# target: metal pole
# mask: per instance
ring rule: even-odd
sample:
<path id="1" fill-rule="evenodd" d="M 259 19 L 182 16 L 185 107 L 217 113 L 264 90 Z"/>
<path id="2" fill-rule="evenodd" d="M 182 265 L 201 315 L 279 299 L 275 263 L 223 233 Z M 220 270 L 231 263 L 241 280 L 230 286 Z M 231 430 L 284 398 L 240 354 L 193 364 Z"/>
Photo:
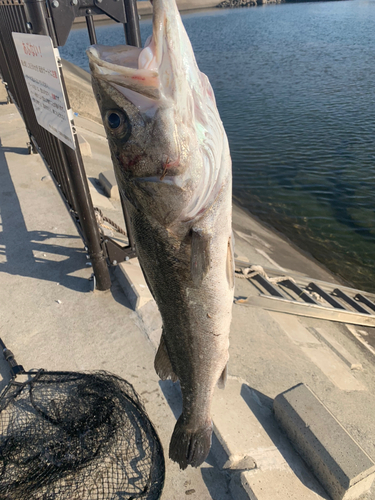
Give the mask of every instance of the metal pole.
<path id="1" fill-rule="evenodd" d="M 80 224 L 84 233 L 88 248 L 91 261 L 96 279 L 96 288 L 99 290 L 108 290 L 111 286 L 111 280 L 109 274 L 108 267 L 100 243 L 100 236 L 85 172 L 79 148 L 77 135 L 75 133 L 75 143 L 77 148 L 75 152 L 65 144 L 63 146 L 68 160 L 67 165 L 72 183 L 76 205 L 76 210 L 80 220 Z"/>
<path id="2" fill-rule="evenodd" d="M 86 22 L 89 35 L 90 43 L 91 45 L 96 44 L 97 44 L 97 40 L 94 23 L 93 18 L 94 17 L 90 14 L 89 14 L 87 15 L 86 16 Z"/>
<path id="3" fill-rule="evenodd" d="M 126 230 L 130 247 L 131 247 L 132 251 L 135 251 L 135 243 L 134 238 L 131 227 L 130 218 L 126 208 L 125 203 L 124 197 L 122 193 L 120 193 L 121 203 L 125 222 Z"/>
<path id="4" fill-rule="evenodd" d="M 17 374 L 24 373 L 25 373 L 25 371 L 22 365 L 18 365 L 18 364 L 15 359 L 13 353 L 8 349 L 7 348 L 1 338 L 0 339 L 0 347 L 3 353 L 3 355 L 6 361 L 7 361 L 10 368 L 12 378 L 15 378 Z"/>
<path id="5" fill-rule="evenodd" d="M 124 26 L 127 44 L 138 47 L 142 46 L 140 30 L 139 21 L 139 17 L 137 7 L 136 0 L 124 0 L 127 22 Z"/>

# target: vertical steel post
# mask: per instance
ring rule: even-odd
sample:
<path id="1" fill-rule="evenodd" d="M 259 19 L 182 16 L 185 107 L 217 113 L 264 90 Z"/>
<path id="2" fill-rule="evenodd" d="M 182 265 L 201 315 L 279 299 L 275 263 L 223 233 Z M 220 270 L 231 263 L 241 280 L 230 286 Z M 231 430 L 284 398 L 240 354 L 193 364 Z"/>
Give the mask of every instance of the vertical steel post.
<path id="1" fill-rule="evenodd" d="M 130 218 L 126 208 L 125 203 L 124 197 L 121 192 L 120 194 L 121 202 L 127 233 L 129 244 L 133 252 L 135 252 L 135 242 L 131 227 Z"/>
<path id="2" fill-rule="evenodd" d="M 111 282 L 107 264 L 100 243 L 100 236 L 93 206 L 81 155 L 79 148 L 77 135 L 75 134 L 75 143 L 77 148 L 75 152 L 66 145 L 63 146 L 68 160 L 67 167 L 69 171 L 76 204 L 75 208 L 79 216 L 80 222 L 87 244 L 96 280 L 96 288 L 99 290 L 108 290 L 111 286 Z"/>
<path id="3" fill-rule="evenodd" d="M 127 44 L 132 46 L 141 47 L 142 44 L 141 39 L 139 21 L 139 17 L 137 7 L 136 0 L 124 0 L 127 23 L 124 25 Z"/>
<path id="4" fill-rule="evenodd" d="M 97 40 L 94 23 L 93 18 L 94 17 L 90 14 L 88 15 L 86 15 L 86 22 L 89 35 L 90 43 L 91 45 L 96 44 L 97 44 Z"/>

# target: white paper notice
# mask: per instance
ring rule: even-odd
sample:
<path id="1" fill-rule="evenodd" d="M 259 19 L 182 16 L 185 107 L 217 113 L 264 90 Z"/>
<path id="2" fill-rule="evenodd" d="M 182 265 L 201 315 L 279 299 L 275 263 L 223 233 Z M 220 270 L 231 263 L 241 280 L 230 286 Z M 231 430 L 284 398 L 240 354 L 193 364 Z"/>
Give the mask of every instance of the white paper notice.
<path id="1" fill-rule="evenodd" d="M 70 118 L 71 110 L 67 110 L 66 103 L 59 71 L 56 58 L 59 57 L 57 49 L 54 49 L 51 38 L 47 36 L 18 33 L 12 33 L 18 55 L 36 116 L 38 123 L 56 137 L 73 149 L 75 149 L 73 133 Z"/>

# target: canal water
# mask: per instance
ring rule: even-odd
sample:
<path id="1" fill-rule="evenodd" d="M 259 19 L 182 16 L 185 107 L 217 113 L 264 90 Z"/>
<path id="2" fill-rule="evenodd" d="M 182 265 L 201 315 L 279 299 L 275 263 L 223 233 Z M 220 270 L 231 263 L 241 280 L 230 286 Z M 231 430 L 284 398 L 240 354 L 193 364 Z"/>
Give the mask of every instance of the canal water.
<path id="1" fill-rule="evenodd" d="M 200 69 L 208 75 L 215 91 L 218 107 L 229 138 L 233 162 L 234 196 L 238 203 L 287 236 L 296 244 L 356 287 L 375 292 L 375 11 L 375 1 L 353 0 L 349 1 L 282 4 L 230 10 L 215 9 L 183 15 L 183 20 L 192 42 Z M 86 30 L 74 30 L 61 53 L 63 57 L 86 69 L 88 65 L 84 50 L 89 44 Z M 107 25 L 97 28 L 98 43 L 113 45 L 124 43 L 122 26 Z M 151 20 L 141 21 L 142 39 L 146 39 L 152 31 Z"/>

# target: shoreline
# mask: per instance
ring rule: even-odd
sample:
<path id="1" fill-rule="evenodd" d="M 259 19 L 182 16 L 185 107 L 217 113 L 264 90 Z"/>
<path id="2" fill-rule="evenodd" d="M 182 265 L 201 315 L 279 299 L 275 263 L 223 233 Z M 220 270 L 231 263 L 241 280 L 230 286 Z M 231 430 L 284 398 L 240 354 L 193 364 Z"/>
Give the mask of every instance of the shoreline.
<path id="1" fill-rule="evenodd" d="M 267 5 L 273 5 L 283 3 L 293 3 L 320 2 L 324 0 L 201 0 L 176 0 L 177 5 L 180 12 L 183 12 L 207 10 L 216 8 L 221 9 L 246 8 Z M 137 1 L 137 7 L 140 19 L 144 18 L 146 19 L 152 17 L 153 9 L 151 2 L 148 0 L 146 1 Z M 96 24 L 110 24 L 115 22 L 103 13 L 102 15 L 96 15 L 94 19 Z M 73 22 L 73 28 L 79 28 L 83 25 L 86 26 L 86 16 L 79 16 Z"/>
<path id="2" fill-rule="evenodd" d="M 184 0 L 177 0 L 177 5 L 180 12 L 194 11 L 199 10 L 203 10 L 218 7 L 218 0 L 192 0 L 188 1 Z M 152 4 L 148 1 L 137 1 L 137 6 L 138 12 L 141 18 L 148 18 L 152 16 L 153 10 Z M 102 24 L 107 24 L 115 23 L 115 21 L 111 20 L 107 15 L 104 14 L 100 15 L 96 15 L 94 19 L 95 23 Z M 76 17 L 73 23 L 73 27 L 82 27 L 79 25 L 86 25 L 86 20 L 85 16 Z"/>

